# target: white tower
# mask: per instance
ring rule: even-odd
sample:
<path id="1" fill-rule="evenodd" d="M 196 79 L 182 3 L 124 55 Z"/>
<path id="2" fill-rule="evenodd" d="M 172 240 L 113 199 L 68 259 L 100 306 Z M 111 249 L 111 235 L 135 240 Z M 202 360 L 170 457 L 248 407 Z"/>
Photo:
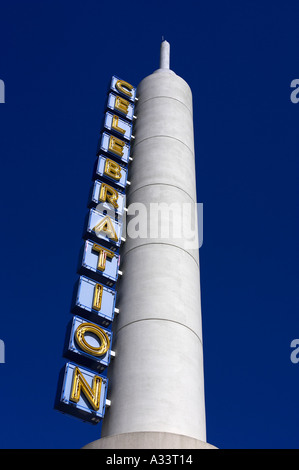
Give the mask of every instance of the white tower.
<path id="1" fill-rule="evenodd" d="M 148 211 L 139 213 L 139 226 L 151 225 L 150 210 L 154 202 L 169 207 L 174 204 L 174 220 L 162 218 L 159 228 L 169 230 L 169 236 L 165 238 L 165 233 L 149 233 L 144 237 L 131 237 L 129 232 L 121 252 L 123 276 L 117 288 L 120 313 L 114 323 L 114 340 L 113 345 L 116 355 L 108 370 L 110 408 L 106 411 L 102 431 L 102 438 L 89 444 L 84 448 L 132 448 L 212 448 L 206 442 L 201 308 L 198 247 L 188 247 L 182 237 L 173 236 L 172 229 L 182 207 L 196 204 L 196 187 L 193 130 L 192 95 L 188 84 L 169 68 L 169 42 L 163 41 L 161 45 L 160 68 L 140 82 L 137 89 L 136 121 L 134 131 L 133 161 L 130 166 L 130 186 L 127 197 L 127 207 L 134 207 L 134 203 L 142 203 Z"/>

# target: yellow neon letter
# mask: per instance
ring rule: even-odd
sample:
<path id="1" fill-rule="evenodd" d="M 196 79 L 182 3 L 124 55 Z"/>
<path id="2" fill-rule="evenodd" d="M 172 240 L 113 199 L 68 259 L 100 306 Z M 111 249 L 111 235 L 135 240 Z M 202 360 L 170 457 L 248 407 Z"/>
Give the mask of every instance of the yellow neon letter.
<path id="1" fill-rule="evenodd" d="M 99 197 L 99 201 L 105 202 L 107 201 L 116 209 L 118 208 L 118 204 L 117 202 L 119 194 L 115 189 L 108 185 L 102 182 Z"/>
<path id="2" fill-rule="evenodd" d="M 76 330 L 75 337 L 77 343 L 82 350 L 94 356 L 98 357 L 106 354 L 109 349 L 110 345 L 110 340 L 106 332 L 97 325 L 90 323 L 81 323 Z M 100 342 L 100 346 L 98 347 L 91 346 L 85 339 L 85 333 L 89 332 L 92 333 L 98 338 Z"/>
<path id="3" fill-rule="evenodd" d="M 103 272 L 105 270 L 106 264 L 106 259 L 108 256 L 111 260 L 115 255 L 115 253 L 100 246 L 94 243 L 92 249 L 97 252 L 99 252 L 97 269 Z"/>
<path id="4" fill-rule="evenodd" d="M 121 157 L 123 156 L 123 149 L 125 145 L 125 142 L 113 136 L 110 136 L 109 143 L 109 149 L 112 153 Z"/>
<path id="5" fill-rule="evenodd" d="M 111 124 L 112 129 L 113 129 L 123 134 L 125 134 L 126 131 L 118 126 L 119 120 L 118 116 L 114 115 L 113 114 L 112 122 L 112 126 Z"/>
<path id="6" fill-rule="evenodd" d="M 102 379 L 100 376 L 95 375 L 93 379 L 92 388 L 88 384 L 78 367 L 75 367 L 73 374 L 73 380 L 71 393 L 70 400 L 76 403 L 78 403 L 82 391 L 95 411 L 99 410 L 101 393 Z"/>
<path id="7" fill-rule="evenodd" d="M 111 239 L 117 242 L 118 238 L 112 222 L 111 218 L 107 215 L 101 220 L 98 223 L 93 229 L 96 233 L 98 235 L 102 232 Z"/>
<path id="8" fill-rule="evenodd" d="M 119 96 L 117 96 L 115 100 L 114 108 L 119 111 L 127 115 L 130 103 L 125 99 Z"/>
<path id="9" fill-rule="evenodd" d="M 95 286 L 94 291 L 93 303 L 92 308 L 98 311 L 101 309 L 101 305 L 103 292 L 103 287 L 102 285 L 97 283 Z"/>
<path id="10" fill-rule="evenodd" d="M 132 95 L 131 91 L 134 87 L 130 84 L 127 82 L 123 80 L 118 80 L 115 85 L 115 86 L 117 89 L 119 91 L 131 97 Z"/>
<path id="11" fill-rule="evenodd" d="M 121 166 L 119 165 L 115 162 L 109 159 L 106 159 L 104 171 L 104 174 L 116 180 L 120 180 L 121 178 Z"/>

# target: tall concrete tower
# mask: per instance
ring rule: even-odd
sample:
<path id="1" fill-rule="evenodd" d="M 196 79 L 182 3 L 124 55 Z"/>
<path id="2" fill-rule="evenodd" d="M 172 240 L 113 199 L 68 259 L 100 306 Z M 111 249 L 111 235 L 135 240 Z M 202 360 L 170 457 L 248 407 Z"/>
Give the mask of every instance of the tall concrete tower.
<path id="1" fill-rule="evenodd" d="M 130 236 L 129 230 L 121 254 L 123 276 L 118 286 L 119 314 L 114 323 L 114 348 L 116 355 L 108 370 L 111 405 L 104 416 L 102 438 L 89 444 L 84 448 L 178 448 L 212 448 L 206 441 L 203 360 L 199 265 L 199 247 L 186 244 L 186 240 L 172 230 L 180 216 L 181 226 L 185 226 L 186 220 L 181 208 L 189 206 L 194 208 L 197 200 L 195 169 L 192 103 L 192 95 L 188 84 L 170 69 L 170 47 L 168 41 L 162 41 L 160 54 L 160 68 L 140 82 L 137 89 L 136 121 L 134 127 L 135 138 L 129 176 L 131 183 L 127 197 L 129 211 L 127 228 L 129 228 L 131 208 L 142 206 L 145 210 L 140 212 L 138 219 L 139 226 L 146 227 L 146 234 L 142 236 Z M 172 216 L 160 218 L 158 234 L 152 227 L 153 219 L 151 209 L 162 203 L 166 209 L 172 207 Z M 197 239 L 197 223 L 194 228 Z"/>

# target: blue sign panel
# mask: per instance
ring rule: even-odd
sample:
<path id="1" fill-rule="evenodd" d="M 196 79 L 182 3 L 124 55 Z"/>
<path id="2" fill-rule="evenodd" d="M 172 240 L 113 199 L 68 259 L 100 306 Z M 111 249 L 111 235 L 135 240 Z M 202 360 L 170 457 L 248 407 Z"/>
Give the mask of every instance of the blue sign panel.
<path id="1" fill-rule="evenodd" d="M 120 217 L 122 216 L 125 208 L 125 194 L 121 193 L 104 182 L 96 180 L 94 184 L 92 193 L 91 198 L 90 206 L 96 209 L 94 210 L 113 212 Z"/>
<path id="2" fill-rule="evenodd" d="M 132 135 L 132 124 L 127 121 L 108 111 L 105 115 L 104 126 L 107 129 L 113 133 L 114 133 L 120 138 L 124 138 L 130 140 Z"/>
<path id="3" fill-rule="evenodd" d="M 128 171 L 125 167 L 102 155 L 98 156 L 97 168 L 96 166 L 95 176 L 99 177 L 113 186 L 120 190 L 124 190 L 127 184 L 127 179 Z"/>
<path id="4" fill-rule="evenodd" d="M 56 408 L 63 412 L 65 412 L 86 421 L 96 424 L 104 417 L 106 401 L 108 381 L 106 377 L 100 375 L 95 372 L 72 363 L 68 362 L 65 366 L 60 378 L 62 391 L 56 402 Z"/>
<path id="5" fill-rule="evenodd" d="M 136 88 L 127 82 L 115 76 L 112 76 L 110 87 L 111 90 L 117 94 L 119 94 L 124 97 L 133 102 L 135 101 L 136 93 Z"/>
<path id="6" fill-rule="evenodd" d="M 64 355 L 68 358 L 85 366 L 90 367 L 98 372 L 103 371 L 110 363 L 112 340 L 112 332 L 94 323 L 88 322 L 84 319 L 74 315 L 71 325 L 69 339 L 66 350 Z"/>
<path id="7" fill-rule="evenodd" d="M 92 241 L 87 240 L 84 245 L 81 262 L 79 268 L 79 273 L 87 276 L 108 286 L 114 286 L 117 280 L 118 276 L 119 264 L 120 258 L 118 254 Z"/>
<path id="8" fill-rule="evenodd" d="M 114 317 L 116 295 L 116 291 L 106 286 L 84 276 L 80 276 L 72 310 L 75 313 L 81 314 L 85 318 L 89 319 L 100 325 L 109 326 Z"/>
<path id="9" fill-rule="evenodd" d="M 134 112 L 134 106 L 131 102 L 124 98 L 118 96 L 113 93 L 109 93 L 108 97 L 107 106 L 108 108 L 126 118 L 131 121 L 133 120 Z"/>
<path id="10" fill-rule="evenodd" d="M 86 235 L 97 243 L 102 243 L 109 248 L 113 250 L 117 249 L 121 244 L 122 227 L 122 223 L 114 219 L 108 215 L 103 214 L 93 209 L 90 209 L 86 230 L 87 231 Z"/>

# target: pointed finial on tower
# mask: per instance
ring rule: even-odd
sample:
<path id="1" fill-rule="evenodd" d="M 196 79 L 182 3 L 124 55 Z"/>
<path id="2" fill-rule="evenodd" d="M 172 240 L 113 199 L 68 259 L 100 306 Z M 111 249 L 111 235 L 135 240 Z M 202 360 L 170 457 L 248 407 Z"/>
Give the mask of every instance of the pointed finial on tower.
<path id="1" fill-rule="evenodd" d="M 170 45 L 165 39 L 164 41 L 164 36 L 162 36 L 162 42 L 160 48 L 160 69 L 170 69 Z"/>

